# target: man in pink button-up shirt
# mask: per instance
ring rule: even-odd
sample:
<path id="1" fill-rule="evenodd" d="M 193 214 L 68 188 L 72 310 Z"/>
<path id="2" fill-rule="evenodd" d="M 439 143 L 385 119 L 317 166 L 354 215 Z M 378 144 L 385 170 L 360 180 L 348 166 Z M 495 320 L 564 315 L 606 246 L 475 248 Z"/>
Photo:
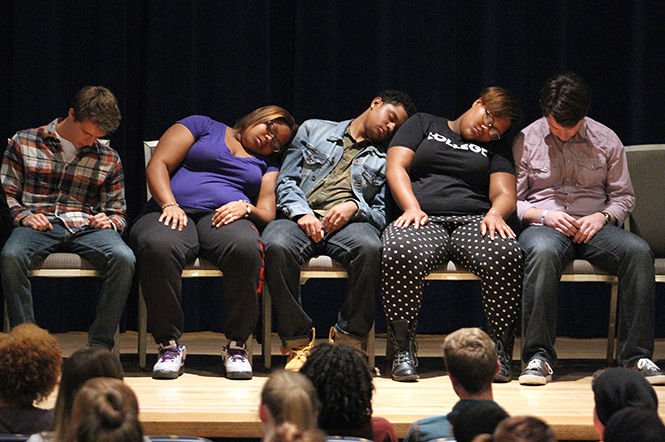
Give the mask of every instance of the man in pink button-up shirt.
<path id="1" fill-rule="evenodd" d="M 522 356 L 527 365 L 519 379 L 521 384 L 542 385 L 551 380 L 556 353 L 554 348 L 559 280 L 566 264 L 577 258 L 585 259 L 620 278 L 619 364 L 641 371 L 651 383 L 665 384 L 665 374 L 652 361 L 654 329 L 654 295 L 655 287 L 653 254 L 645 241 L 620 227 L 633 208 L 635 198 L 628 170 L 623 144 L 612 130 L 586 116 L 590 107 L 590 91 L 582 78 L 571 72 L 555 76 L 546 82 L 540 94 L 540 104 L 544 116 L 521 131 L 514 141 L 513 150 L 517 174 L 517 214 L 524 228 L 518 239 L 524 254 L 523 318 L 525 322 L 525 335 Z"/>

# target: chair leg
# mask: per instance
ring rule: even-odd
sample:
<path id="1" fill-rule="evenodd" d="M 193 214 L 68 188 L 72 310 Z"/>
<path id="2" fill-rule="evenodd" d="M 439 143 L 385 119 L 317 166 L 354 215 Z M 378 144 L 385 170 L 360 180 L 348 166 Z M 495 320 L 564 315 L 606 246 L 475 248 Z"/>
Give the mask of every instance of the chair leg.
<path id="1" fill-rule="evenodd" d="M 367 342 L 366 347 L 367 345 L 366 352 L 367 350 L 369 368 L 372 373 L 374 372 L 375 364 L 376 343 L 375 342 L 375 322 L 374 322 L 368 334 Z"/>
<path id="2" fill-rule="evenodd" d="M 3 329 L 4 333 L 9 333 L 10 331 L 10 324 L 8 314 L 8 309 L 6 299 L 4 301 L 4 312 L 3 325 Z"/>
<path id="3" fill-rule="evenodd" d="M 138 346 L 139 368 L 141 370 L 145 370 L 146 368 L 147 322 L 147 309 L 141 286 L 139 283 L 138 319 Z"/>
<path id="4" fill-rule="evenodd" d="M 247 357 L 250 362 L 253 368 L 253 355 L 254 339 L 253 335 L 250 335 L 246 341 L 245 343 L 247 350 Z"/>
<path id="5" fill-rule="evenodd" d="M 614 365 L 616 362 L 616 343 L 617 337 L 616 328 L 618 304 L 618 282 L 616 281 L 611 283 L 611 290 L 609 320 L 607 350 L 607 361 L 609 365 Z"/>
<path id="6" fill-rule="evenodd" d="M 120 328 L 118 324 L 114 336 L 114 343 L 113 352 L 119 360 L 120 356 Z"/>
<path id="7" fill-rule="evenodd" d="M 270 372 L 271 366 L 271 353 L 272 323 L 271 300 L 268 288 L 264 280 L 262 296 L 262 315 L 263 325 L 262 327 L 263 333 L 262 352 L 265 370 Z"/>

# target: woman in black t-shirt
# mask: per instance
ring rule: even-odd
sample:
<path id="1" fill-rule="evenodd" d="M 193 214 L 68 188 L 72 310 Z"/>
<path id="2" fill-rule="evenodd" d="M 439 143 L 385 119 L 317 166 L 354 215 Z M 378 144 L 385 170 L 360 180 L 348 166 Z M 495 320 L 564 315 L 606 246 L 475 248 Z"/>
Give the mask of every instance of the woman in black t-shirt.
<path id="1" fill-rule="evenodd" d="M 414 115 L 402 125 L 392 140 L 387 155 L 386 175 L 393 197 L 403 212 L 383 233 L 383 252 L 381 288 L 393 353 L 392 378 L 399 381 L 413 381 L 419 378 L 416 372 L 415 334 L 425 277 L 433 270 L 449 260 L 462 265 L 481 279 L 483 302 L 488 321 L 488 332 L 496 343 L 500 366 L 494 381 L 507 382 L 511 379 L 510 368 L 513 339 L 513 328 L 518 314 L 522 288 L 522 257 L 514 232 L 505 221 L 516 208 L 516 178 L 510 148 L 500 137 L 518 120 L 520 112 L 515 99 L 503 88 L 491 87 L 482 91 L 480 96 L 467 111 L 454 121 L 422 113 Z"/>

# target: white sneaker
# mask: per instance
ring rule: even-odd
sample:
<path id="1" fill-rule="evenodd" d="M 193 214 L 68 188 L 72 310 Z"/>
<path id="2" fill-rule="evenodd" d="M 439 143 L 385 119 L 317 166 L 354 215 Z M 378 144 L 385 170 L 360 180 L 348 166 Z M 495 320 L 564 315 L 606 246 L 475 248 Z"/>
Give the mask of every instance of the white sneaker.
<path id="1" fill-rule="evenodd" d="M 156 379 L 175 379 L 184 372 L 184 364 L 186 357 L 186 347 L 174 345 L 165 347 L 160 344 L 159 351 L 159 357 L 153 368 L 152 377 Z"/>
<path id="2" fill-rule="evenodd" d="M 245 343 L 237 341 L 230 340 L 226 346 L 222 347 L 221 355 L 226 377 L 230 379 L 252 379 L 252 368 L 247 356 L 247 348 Z"/>

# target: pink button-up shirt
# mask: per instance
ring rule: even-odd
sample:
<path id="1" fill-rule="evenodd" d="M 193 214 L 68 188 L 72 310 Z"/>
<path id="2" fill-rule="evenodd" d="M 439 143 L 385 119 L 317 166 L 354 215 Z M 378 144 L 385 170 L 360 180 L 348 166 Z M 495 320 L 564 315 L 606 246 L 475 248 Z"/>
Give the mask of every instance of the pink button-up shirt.
<path id="1" fill-rule="evenodd" d="M 545 209 L 563 211 L 576 218 L 605 210 L 611 213 L 617 220 L 617 224 L 621 225 L 634 206 L 634 194 L 628 170 L 624 147 L 617 135 L 610 129 L 586 116 L 579 130 L 569 141 L 563 142 L 551 133 L 545 118 L 541 118 L 522 130 L 512 143 L 517 176 L 517 212 L 519 219 L 523 222 L 525 212 L 530 208 Z"/>

